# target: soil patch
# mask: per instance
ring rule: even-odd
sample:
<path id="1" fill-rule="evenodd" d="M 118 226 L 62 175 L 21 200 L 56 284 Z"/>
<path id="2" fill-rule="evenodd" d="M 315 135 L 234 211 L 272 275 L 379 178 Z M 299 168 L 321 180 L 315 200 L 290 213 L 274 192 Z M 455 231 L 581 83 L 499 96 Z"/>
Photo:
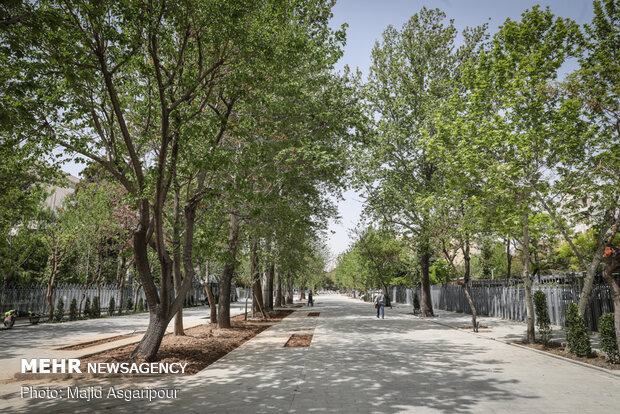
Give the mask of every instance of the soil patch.
<path id="1" fill-rule="evenodd" d="M 557 343 L 553 342 L 546 348 L 541 344 L 539 343 L 532 344 L 521 341 L 516 341 L 515 343 L 523 346 L 547 352 L 580 362 L 611 370 L 620 370 L 620 364 L 611 364 L 605 356 L 596 354 L 586 358 L 577 356 L 569 352 L 567 348 Z"/>
<path id="2" fill-rule="evenodd" d="M 320 314 L 320 312 L 309 312 L 308 315 L 308 317 L 318 317 Z"/>
<path id="3" fill-rule="evenodd" d="M 294 328 L 296 329 L 292 329 L 290 330 L 295 332 L 298 331 L 314 331 L 314 328 Z"/>
<path id="4" fill-rule="evenodd" d="M 212 325 L 201 325 L 185 330 L 185 336 L 176 336 L 169 334 L 164 336 L 155 362 L 170 363 L 188 363 L 184 375 L 192 375 L 200 371 L 249 340 L 275 323 L 279 322 L 293 312 L 293 310 L 282 310 L 271 313 L 272 318 L 268 319 L 258 318 L 245 321 L 243 314 L 231 318 L 231 329 L 218 329 Z M 101 362 L 127 362 L 131 360 L 130 356 L 137 344 L 132 344 L 90 355 L 81 359 L 83 364 Z M 128 377 L 141 375 L 122 375 Z M 113 375 L 100 375 L 108 377 Z"/>
<path id="5" fill-rule="evenodd" d="M 78 350 L 99 345 L 127 338 L 133 337 L 137 335 L 137 332 L 132 334 L 128 334 L 115 336 L 98 340 L 90 341 L 85 342 L 73 345 L 63 347 L 59 348 L 56 348 L 56 350 Z"/>
<path id="6" fill-rule="evenodd" d="M 284 346 L 285 347 L 306 347 L 310 346 L 313 336 L 312 334 L 293 334 L 289 339 Z"/>

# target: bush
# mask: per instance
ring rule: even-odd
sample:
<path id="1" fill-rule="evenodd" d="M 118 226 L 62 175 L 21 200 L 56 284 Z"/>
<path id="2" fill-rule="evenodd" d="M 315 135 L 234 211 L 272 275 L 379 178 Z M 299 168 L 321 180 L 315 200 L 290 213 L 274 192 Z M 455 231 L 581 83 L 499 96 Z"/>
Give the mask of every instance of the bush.
<path id="1" fill-rule="evenodd" d="M 591 348 L 589 334 L 584 321 L 583 317 L 579 316 L 578 307 L 576 303 L 570 303 L 567 313 L 567 319 L 568 327 L 566 334 L 569 350 L 571 352 L 578 356 L 585 357 L 589 356 L 591 353 Z"/>
<path id="2" fill-rule="evenodd" d="M 536 323 L 538 327 L 538 330 L 542 344 L 546 347 L 549 343 L 551 338 L 551 331 L 550 320 L 548 312 L 547 305 L 546 294 L 541 291 L 536 291 L 534 294 L 534 302 L 536 317 Z"/>
<path id="3" fill-rule="evenodd" d="M 131 297 L 128 297 L 126 303 L 125 308 L 130 311 L 133 311 L 133 301 Z"/>
<path id="4" fill-rule="evenodd" d="M 59 322 L 63 320 L 64 314 L 64 302 L 62 298 L 63 297 L 59 297 L 57 304 L 55 313 L 54 318 L 54 320 L 59 321 Z"/>
<path id="5" fill-rule="evenodd" d="M 144 310 L 144 303 L 143 298 L 140 298 L 138 302 L 137 308 L 138 312 L 143 312 Z"/>
<path id="6" fill-rule="evenodd" d="M 92 301 L 91 316 L 94 318 L 99 318 L 100 316 L 100 312 L 99 297 L 95 296 Z"/>
<path id="7" fill-rule="evenodd" d="M 108 307 L 108 313 L 111 317 L 113 315 L 115 308 L 115 300 L 113 295 L 110 299 Z"/>
<path id="8" fill-rule="evenodd" d="M 600 316 L 599 322 L 600 346 L 602 351 L 606 353 L 611 363 L 620 363 L 620 353 L 618 347 L 614 323 L 614 313 L 606 313 Z"/>
<path id="9" fill-rule="evenodd" d="M 420 303 L 419 298 L 417 294 L 418 293 L 414 293 L 413 302 L 413 306 L 414 310 L 420 310 Z"/>
<path id="10" fill-rule="evenodd" d="M 90 298 L 87 297 L 85 301 L 84 309 L 83 314 L 85 318 L 87 318 L 91 317 L 91 303 Z"/>
<path id="11" fill-rule="evenodd" d="M 78 313 L 77 302 L 75 298 L 71 301 L 70 307 L 70 311 L 69 318 L 71 321 L 76 320 L 78 316 Z"/>

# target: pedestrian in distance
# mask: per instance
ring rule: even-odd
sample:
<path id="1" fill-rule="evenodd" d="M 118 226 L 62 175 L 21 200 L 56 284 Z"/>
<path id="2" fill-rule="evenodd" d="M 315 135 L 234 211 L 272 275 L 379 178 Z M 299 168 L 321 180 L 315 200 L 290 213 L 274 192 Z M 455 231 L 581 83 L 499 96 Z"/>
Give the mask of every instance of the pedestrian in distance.
<path id="1" fill-rule="evenodd" d="M 375 303 L 375 307 L 377 311 L 377 318 L 379 318 L 380 313 L 381 315 L 381 319 L 384 319 L 384 295 L 382 291 L 379 291 L 379 292 L 375 298 L 374 303 Z"/>
<path id="2" fill-rule="evenodd" d="M 307 306 L 313 306 L 313 295 L 312 290 L 309 290 L 308 295 L 308 302 Z"/>

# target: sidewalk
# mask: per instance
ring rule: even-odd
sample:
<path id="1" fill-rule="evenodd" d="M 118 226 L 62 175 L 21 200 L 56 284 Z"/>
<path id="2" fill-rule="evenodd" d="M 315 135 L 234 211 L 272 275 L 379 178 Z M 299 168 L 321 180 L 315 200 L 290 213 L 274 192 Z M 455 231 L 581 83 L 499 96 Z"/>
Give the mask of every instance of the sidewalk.
<path id="1" fill-rule="evenodd" d="M 21 369 L 20 362 L 21 358 L 77 358 L 123 345 L 139 342 L 148 325 L 149 319 L 149 312 L 104 318 L 77 321 L 54 324 L 26 325 L 15 326 L 13 329 L 0 331 L 0 381 L 12 378 Z M 209 322 L 210 308 L 205 306 L 184 309 L 184 327 L 188 328 Z M 58 350 L 58 348 L 133 333 L 138 333 L 131 337 L 73 351 Z M 238 302 L 231 304 L 231 317 L 243 313 L 245 303 Z M 168 327 L 167 332 L 172 332 L 174 326 L 172 321 Z"/>
<path id="2" fill-rule="evenodd" d="M 377 320 L 371 304 L 335 295 L 322 295 L 315 298 L 317 306 L 300 308 L 290 316 L 257 336 L 196 375 L 156 380 L 99 381 L 95 385 L 103 387 L 156 388 L 179 389 L 178 399 L 146 401 L 142 400 L 95 399 L 89 402 L 82 400 L 19 399 L 19 383 L 0 388 L 0 412 L 115 412 L 119 411 L 150 412 L 231 413 L 305 413 L 310 412 L 367 413 L 616 413 L 620 402 L 620 379 L 607 374 L 453 328 L 449 326 L 450 315 L 427 319 L 412 316 L 404 306 L 386 310 L 386 320 Z M 312 327 L 314 336 L 311 346 L 304 348 L 283 348 L 292 333 L 307 333 Z M 320 317 L 308 317 L 308 312 L 320 312 Z M 457 317 L 453 322 L 461 324 Z"/>
<path id="3" fill-rule="evenodd" d="M 485 338 L 492 339 L 508 343 L 527 339 L 527 328 L 525 322 L 515 321 L 495 317 L 477 316 L 477 322 L 479 322 L 480 329 L 477 335 Z M 470 314 L 459 313 L 435 309 L 433 310 L 436 316 L 433 320 L 438 323 L 443 324 L 455 329 L 464 328 L 470 329 L 472 326 L 472 319 Z M 566 341 L 565 328 L 556 325 L 552 325 L 551 340 L 565 345 Z M 412 312 L 412 306 L 405 304 L 395 304 L 393 310 L 400 313 L 409 314 Z M 600 350 L 599 337 L 598 333 L 592 332 L 590 336 L 591 345 L 593 350 Z"/>

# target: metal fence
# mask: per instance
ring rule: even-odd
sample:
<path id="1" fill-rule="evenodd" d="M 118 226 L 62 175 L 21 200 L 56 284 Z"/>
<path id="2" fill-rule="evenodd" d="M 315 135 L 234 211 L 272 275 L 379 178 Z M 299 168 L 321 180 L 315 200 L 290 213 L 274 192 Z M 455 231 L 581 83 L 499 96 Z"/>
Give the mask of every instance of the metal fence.
<path id="1" fill-rule="evenodd" d="M 526 322 L 525 290 L 523 286 L 472 286 L 470 293 L 478 314 Z M 546 294 L 547 305 L 551 323 L 560 326 L 566 326 L 566 315 L 568 307 L 573 302 L 578 303 L 581 293 L 579 286 L 567 285 L 536 285 L 532 285 L 532 293 L 539 290 Z M 431 286 L 431 295 L 434 307 L 440 309 L 471 314 L 471 310 L 461 287 L 453 285 L 441 286 Z M 598 331 L 598 319 L 604 313 L 613 312 L 613 305 L 609 285 L 594 285 L 590 295 L 585 315 L 585 321 L 591 331 Z"/>
<path id="2" fill-rule="evenodd" d="M 520 321 L 526 321 L 525 292 L 523 286 L 515 284 L 500 285 L 479 283 L 472 286 L 470 292 L 478 315 L 497 317 Z M 574 302 L 578 303 L 581 293 L 581 285 L 533 284 L 532 289 L 532 294 L 538 289 L 546 294 L 548 311 L 552 325 L 566 326 L 566 315 L 569 304 Z M 434 285 L 430 287 L 433 308 L 471 314 L 471 310 L 461 286 L 456 285 Z M 603 313 L 613 312 L 614 308 L 609 285 L 595 284 L 591 292 L 585 315 L 585 321 L 591 331 L 598 331 L 598 320 Z M 387 289 L 392 301 L 412 305 L 414 292 L 420 297 L 420 292 L 418 288 L 407 288 L 400 285 Z"/>
<path id="3" fill-rule="evenodd" d="M 0 313 L 13 309 L 24 312 L 31 312 L 44 314 L 49 311 L 46 299 L 47 285 L 13 286 L 0 286 Z M 63 298 L 64 309 L 68 310 L 73 299 L 83 308 L 85 299 L 88 298 L 92 302 L 97 293 L 97 289 L 95 285 L 86 286 L 82 284 L 66 284 L 58 283 L 54 291 L 53 303 L 56 308 L 59 298 Z M 100 296 L 99 301 L 101 310 L 108 309 L 110 299 L 114 297 L 116 310 L 121 306 L 125 308 L 128 297 L 136 305 L 141 297 L 146 306 L 146 298 L 142 289 L 136 294 L 136 287 L 129 285 L 123 287 L 123 304 L 119 303 L 120 299 L 120 286 L 116 284 L 101 284 L 100 289 Z M 201 302 L 207 297 L 203 286 L 196 281 L 192 286 L 187 296 L 195 303 Z"/>

